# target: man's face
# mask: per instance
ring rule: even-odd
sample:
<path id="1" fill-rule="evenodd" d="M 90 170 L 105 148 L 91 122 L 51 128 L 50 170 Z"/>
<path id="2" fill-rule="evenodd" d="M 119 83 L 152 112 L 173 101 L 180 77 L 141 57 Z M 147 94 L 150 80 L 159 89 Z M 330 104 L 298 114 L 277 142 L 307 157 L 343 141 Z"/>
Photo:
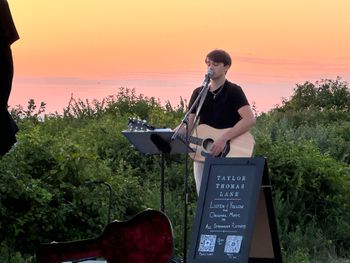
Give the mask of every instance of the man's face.
<path id="1" fill-rule="evenodd" d="M 207 57 L 205 62 L 206 62 L 208 69 L 211 69 L 213 73 L 213 77 L 212 75 L 211 79 L 221 78 L 219 77 L 225 76 L 227 71 L 228 71 L 229 67 L 229 65 L 224 66 L 224 63 L 220 62 L 215 62 L 213 61 L 208 58 Z"/>

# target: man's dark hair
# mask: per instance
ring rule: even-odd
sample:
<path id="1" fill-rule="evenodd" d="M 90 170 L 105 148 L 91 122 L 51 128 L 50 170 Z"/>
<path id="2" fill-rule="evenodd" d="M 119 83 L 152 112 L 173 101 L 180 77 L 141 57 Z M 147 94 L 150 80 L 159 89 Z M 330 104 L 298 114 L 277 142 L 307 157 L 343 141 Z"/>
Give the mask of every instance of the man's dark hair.
<path id="1" fill-rule="evenodd" d="M 231 66 L 232 61 L 230 56 L 226 51 L 217 49 L 208 53 L 206 59 L 209 59 L 213 61 L 214 62 L 219 63 L 223 63 L 225 67 L 227 65 Z"/>

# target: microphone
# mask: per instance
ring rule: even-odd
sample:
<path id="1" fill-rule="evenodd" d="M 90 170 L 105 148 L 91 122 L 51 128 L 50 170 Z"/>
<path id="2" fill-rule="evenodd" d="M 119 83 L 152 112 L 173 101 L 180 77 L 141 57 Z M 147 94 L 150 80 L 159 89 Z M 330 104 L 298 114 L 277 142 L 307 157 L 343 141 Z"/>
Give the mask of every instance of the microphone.
<path id="1" fill-rule="evenodd" d="M 207 72 L 207 75 L 210 77 L 212 77 L 214 74 L 213 70 L 209 68 Z"/>
<path id="2" fill-rule="evenodd" d="M 207 75 L 206 73 L 204 81 L 202 85 L 203 86 L 205 86 L 209 83 L 210 79 L 214 74 L 215 73 L 211 70 L 213 69 L 208 68 Z"/>

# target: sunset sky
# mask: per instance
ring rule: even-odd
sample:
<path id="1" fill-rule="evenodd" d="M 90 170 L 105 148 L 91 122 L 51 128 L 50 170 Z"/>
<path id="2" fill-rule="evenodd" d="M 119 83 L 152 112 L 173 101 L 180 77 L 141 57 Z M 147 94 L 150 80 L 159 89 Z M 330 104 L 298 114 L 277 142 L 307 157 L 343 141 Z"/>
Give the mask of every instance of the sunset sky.
<path id="1" fill-rule="evenodd" d="M 188 100 L 193 88 L 202 83 L 206 70 L 204 59 L 209 50 L 218 48 L 227 50 L 232 55 L 233 63 L 227 78 L 243 87 L 250 102 L 256 104 L 258 111 L 266 111 L 275 105 L 281 103 L 281 98 L 291 96 L 297 83 L 312 82 L 326 78 L 335 79 L 338 75 L 345 81 L 350 81 L 350 0 L 172 0 L 58 0 L 8 0 L 16 26 L 21 38 L 12 47 L 15 64 L 15 74 L 13 88 L 9 103 L 13 107 L 19 104 L 25 106 L 31 97 L 38 103 L 42 101 L 47 102 L 47 112 L 61 111 L 68 103 L 72 93 L 75 98 L 88 99 L 100 99 L 116 93 L 119 87 L 135 88 L 137 93 L 171 101 L 175 106 L 181 96 Z"/>

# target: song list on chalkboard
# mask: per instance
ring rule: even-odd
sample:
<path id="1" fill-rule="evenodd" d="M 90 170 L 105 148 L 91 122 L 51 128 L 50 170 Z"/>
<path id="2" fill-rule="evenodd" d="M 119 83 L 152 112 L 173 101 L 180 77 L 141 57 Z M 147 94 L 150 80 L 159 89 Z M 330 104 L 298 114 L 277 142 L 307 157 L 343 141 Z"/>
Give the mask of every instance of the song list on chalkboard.
<path id="1" fill-rule="evenodd" d="M 210 175 L 208 179 L 207 190 L 205 197 L 202 216 L 202 220 L 200 228 L 200 235 L 198 236 L 197 257 L 214 257 L 217 259 L 239 259 L 241 248 L 244 241 L 246 230 L 248 226 L 250 196 L 249 193 L 254 190 L 252 182 L 255 171 L 255 166 L 235 166 L 234 173 L 231 166 L 227 165 L 212 165 Z"/>

